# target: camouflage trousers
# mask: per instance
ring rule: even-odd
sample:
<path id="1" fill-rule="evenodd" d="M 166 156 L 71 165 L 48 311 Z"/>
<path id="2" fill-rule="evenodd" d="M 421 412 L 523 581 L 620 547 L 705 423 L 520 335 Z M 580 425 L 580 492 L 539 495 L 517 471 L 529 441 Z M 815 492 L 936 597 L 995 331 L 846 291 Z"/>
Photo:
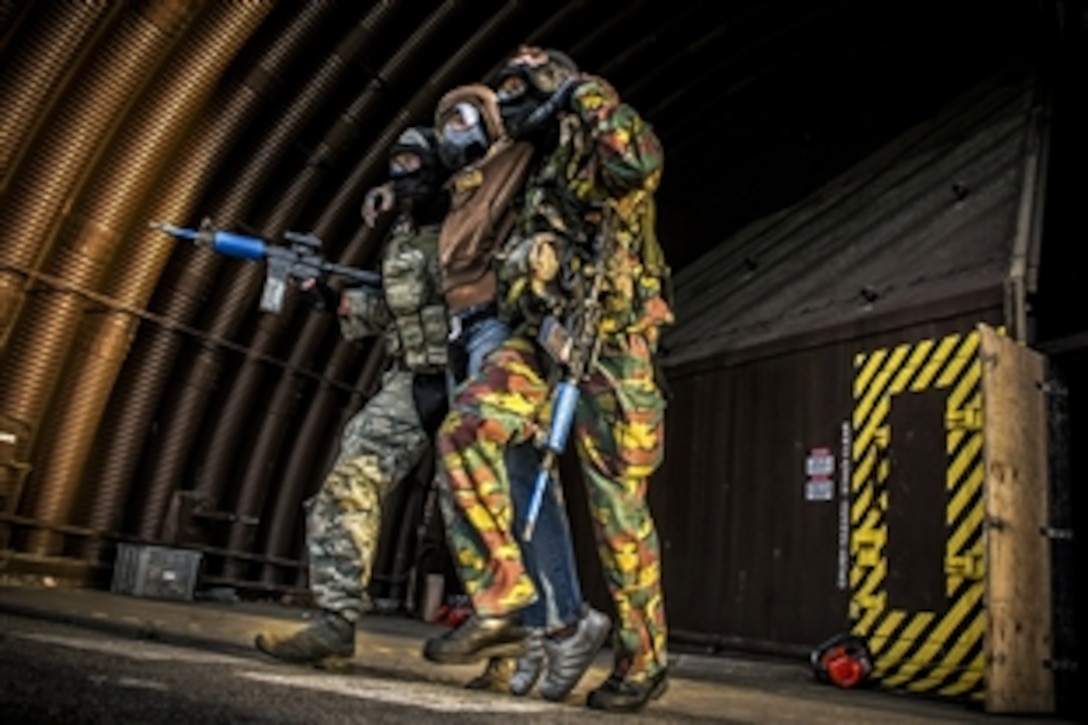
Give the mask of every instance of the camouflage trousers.
<path id="1" fill-rule="evenodd" d="M 597 368 L 582 385 L 572 436 L 578 451 L 600 558 L 618 618 L 614 646 L 616 674 L 637 681 L 656 673 L 666 665 L 666 630 L 657 533 L 646 499 L 649 478 L 663 457 L 664 400 L 655 381 L 650 349 L 642 335 L 631 335 L 604 346 Z M 506 448 L 534 439 L 549 414 L 549 387 L 541 372 L 535 343 L 523 337 L 513 337 L 488 356 L 480 373 L 459 390 L 436 438 L 442 471 L 458 520 L 450 533 L 461 578 L 478 614 L 491 617 L 523 608 L 537 598 L 512 529 L 515 519 L 504 455 Z"/>
<path id="2" fill-rule="evenodd" d="M 429 438 L 421 423 L 413 396 L 413 373 L 395 370 L 386 375 L 381 388 L 348 423 L 344 430 L 336 463 L 318 492 L 305 502 L 310 585 L 316 606 L 339 613 L 350 621 L 356 621 L 364 606 L 380 532 L 382 503 L 387 494 L 406 478 L 428 450 Z"/>

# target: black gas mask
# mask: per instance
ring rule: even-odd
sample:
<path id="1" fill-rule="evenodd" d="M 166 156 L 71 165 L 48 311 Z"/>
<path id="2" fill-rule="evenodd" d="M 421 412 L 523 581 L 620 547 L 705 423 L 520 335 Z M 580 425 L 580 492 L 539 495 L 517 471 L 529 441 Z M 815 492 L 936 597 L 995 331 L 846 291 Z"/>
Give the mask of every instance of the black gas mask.
<path id="1" fill-rule="evenodd" d="M 504 125 L 513 138 L 539 141 L 546 132 L 549 120 L 553 117 L 559 106 L 565 104 L 572 82 L 578 71 L 572 59 L 559 51 L 525 47 L 512 57 L 498 73 L 493 84 Z"/>
<path id="2" fill-rule="evenodd" d="M 490 141 L 484 121 L 478 108 L 467 101 L 456 104 L 441 116 L 437 130 L 438 142 L 438 154 L 443 164 L 451 171 L 456 171 L 484 157 L 490 145 Z"/>
<path id="3" fill-rule="evenodd" d="M 423 204 L 431 200 L 441 188 L 442 176 L 438 167 L 435 149 L 435 139 L 431 129 L 424 127 L 410 127 L 404 131 L 389 151 L 389 178 L 392 183 L 396 199 L 402 204 L 415 205 Z"/>
<path id="4" fill-rule="evenodd" d="M 425 126 L 415 126 L 404 130 L 389 150 L 389 162 L 388 173 L 397 210 L 403 215 L 409 216 L 415 224 L 432 224 L 440 222 L 448 211 L 448 197 L 443 188 L 447 175 L 439 161 L 437 151 L 437 142 L 432 129 Z"/>

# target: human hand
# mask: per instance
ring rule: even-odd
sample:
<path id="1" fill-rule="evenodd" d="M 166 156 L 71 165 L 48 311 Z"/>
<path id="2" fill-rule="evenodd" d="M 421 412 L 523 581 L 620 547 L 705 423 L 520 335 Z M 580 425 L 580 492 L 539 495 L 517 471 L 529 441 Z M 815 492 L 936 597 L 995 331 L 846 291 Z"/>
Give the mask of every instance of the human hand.
<path id="1" fill-rule="evenodd" d="M 298 281 L 298 287 L 304 300 L 315 310 L 321 312 L 328 312 L 336 302 L 337 294 L 334 289 L 321 279 L 313 277 L 304 279 Z"/>
<path id="2" fill-rule="evenodd" d="M 361 210 L 364 223 L 371 228 L 375 226 L 378 216 L 393 209 L 396 199 L 392 182 L 388 182 L 369 190 L 366 195 Z"/>

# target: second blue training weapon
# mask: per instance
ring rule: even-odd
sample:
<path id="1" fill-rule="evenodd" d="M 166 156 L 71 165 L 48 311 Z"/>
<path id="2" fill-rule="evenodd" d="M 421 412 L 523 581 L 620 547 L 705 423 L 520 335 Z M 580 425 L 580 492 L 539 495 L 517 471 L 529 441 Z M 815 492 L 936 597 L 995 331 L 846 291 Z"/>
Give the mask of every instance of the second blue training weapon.
<path id="1" fill-rule="evenodd" d="M 261 238 L 215 229 L 209 219 L 205 219 L 199 229 L 185 228 L 162 222 L 151 222 L 150 226 L 180 239 L 186 239 L 226 256 L 259 261 L 264 260 L 267 264 L 266 279 L 260 303 L 261 311 L 276 313 L 281 311 L 286 287 L 289 280 L 323 279 L 324 275 L 333 274 L 341 275 L 357 285 L 381 294 L 381 276 L 376 272 L 363 270 L 327 261 L 320 253 L 321 240 L 311 233 L 285 232 L 284 237 L 291 245 L 287 247 L 267 243 Z"/>
<path id="2" fill-rule="evenodd" d="M 527 509 L 523 537 L 526 542 L 531 540 L 544 496 L 555 475 L 559 456 L 563 453 L 572 427 L 576 408 L 580 397 L 580 385 L 596 365 L 601 343 L 599 328 L 602 314 L 600 298 L 605 278 L 605 255 L 598 249 L 596 263 L 582 269 L 582 282 L 589 281 L 588 289 L 575 296 L 574 304 L 570 307 L 565 326 L 553 316 L 544 318 L 537 341 L 562 366 L 563 375 L 553 388 L 551 403 L 551 419 L 544 442 L 544 455 L 536 478 Z"/>

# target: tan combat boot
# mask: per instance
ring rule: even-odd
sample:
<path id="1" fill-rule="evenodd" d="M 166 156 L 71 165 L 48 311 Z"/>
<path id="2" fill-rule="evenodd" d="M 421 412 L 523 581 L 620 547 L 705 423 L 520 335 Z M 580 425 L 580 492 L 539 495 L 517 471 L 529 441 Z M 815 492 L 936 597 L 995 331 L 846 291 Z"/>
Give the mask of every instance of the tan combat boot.
<path id="1" fill-rule="evenodd" d="M 355 650 L 355 629 L 354 624 L 338 614 L 331 612 L 324 612 L 318 621 L 291 634 L 273 633 L 259 633 L 255 639 L 256 647 L 263 652 L 282 661 L 298 664 L 306 664 L 328 669 L 340 669 L 346 667 Z"/>

